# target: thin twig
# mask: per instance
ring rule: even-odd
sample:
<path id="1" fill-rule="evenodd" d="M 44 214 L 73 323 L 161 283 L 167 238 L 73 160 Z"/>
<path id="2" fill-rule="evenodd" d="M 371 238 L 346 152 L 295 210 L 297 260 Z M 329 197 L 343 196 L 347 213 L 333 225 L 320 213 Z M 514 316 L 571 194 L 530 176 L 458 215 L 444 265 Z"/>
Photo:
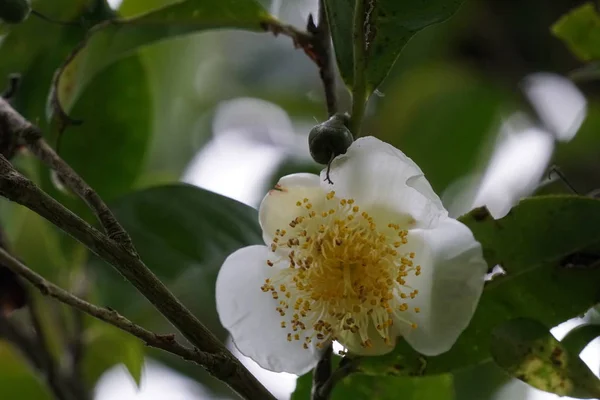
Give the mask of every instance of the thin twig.
<path id="1" fill-rule="evenodd" d="M 1 133 L 15 142 L 23 141 L 31 151 L 36 156 L 56 172 L 63 183 L 83 200 L 94 213 L 110 239 L 118 243 L 130 252 L 135 253 L 130 237 L 116 219 L 108 207 L 99 196 L 47 143 L 43 138 L 39 129 L 24 118 L 5 100 L 0 97 L 0 119 L 4 124 L 5 132 Z"/>
<path id="2" fill-rule="evenodd" d="M 143 341 L 147 346 L 158 348 L 177 355 L 187 360 L 193 361 L 203 366 L 216 364 L 228 361 L 223 357 L 202 352 L 196 349 L 187 348 L 176 341 L 174 334 L 160 335 L 152 332 L 132 322 L 114 310 L 97 306 L 90 303 L 76 296 L 48 281 L 2 249 L 0 249 L 0 261 L 14 272 L 29 282 L 44 295 L 52 298 L 127 332 Z M 46 346 L 37 317 L 32 317 L 35 328 L 38 333 L 40 343 Z"/>
<path id="3" fill-rule="evenodd" d="M 329 398 L 333 389 L 337 383 L 355 371 L 356 367 L 353 362 L 349 362 L 336 369 L 327 381 L 323 385 L 318 388 L 318 397 L 314 396 L 313 399 L 325 400 Z"/>
<path id="4" fill-rule="evenodd" d="M 0 337 L 13 344 L 25 357 L 33 366 L 33 367 L 44 375 L 50 389 L 57 400 L 81 400 L 78 396 L 72 392 L 67 380 L 54 369 L 48 370 L 48 359 L 51 360 L 51 356 L 45 349 L 40 347 L 37 340 L 29 335 L 10 320 L 0 315 Z M 7 254 L 3 249 L 2 252 Z"/>
<path id="5" fill-rule="evenodd" d="M 20 204 L 39 214 L 83 244 L 94 253 L 113 266 L 131 283 L 200 351 L 226 358 L 227 362 L 204 365 L 214 376 L 228 384 L 243 397 L 249 399 L 275 399 L 264 387 L 192 313 L 181 303 L 138 257 L 108 238 L 54 199 L 17 171 L 4 157 L 0 156 L 0 195 Z"/>
<path id="6" fill-rule="evenodd" d="M 330 380 L 332 372 L 331 363 L 333 349 L 331 344 L 325 350 L 313 372 L 313 376 L 312 389 L 311 396 L 312 400 L 325 400 L 329 397 L 323 397 L 321 394 L 323 386 Z"/>
<path id="7" fill-rule="evenodd" d="M 307 31 L 313 34 L 313 39 L 312 41 L 316 57 L 315 61 L 319 69 L 319 74 L 323 85 L 327 108 L 329 117 L 333 116 L 338 110 L 336 91 L 334 64 L 332 54 L 331 35 L 327 12 L 324 0 L 319 0 L 318 25 L 315 25 L 311 14 L 307 26 Z"/>
<path id="8" fill-rule="evenodd" d="M 55 171 L 62 182 L 85 202 L 94 213 L 110 239 L 115 241 L 134 254 L 136 254 L 130 237 L 114 216 L 112 212 L 99 196 L 47 143 L 43 138 L 38 128 L 30 124 L 31 125 L 21 131 L 20 135 L 27 145 L 30 151 L 35 155 L 49 167 Z"/>
<path id="9" fill-rule="evenodd" d="M 366 56 L 365 27 L 365 0 L 355 0 L 355 4 L 353 26 L 353 58 L 354 62 L 352 94 L 352 109 L 349 127 L 355 138 L 360 137 L 360 129 L 363 117 L 367 99 L 366 74 Z"/>

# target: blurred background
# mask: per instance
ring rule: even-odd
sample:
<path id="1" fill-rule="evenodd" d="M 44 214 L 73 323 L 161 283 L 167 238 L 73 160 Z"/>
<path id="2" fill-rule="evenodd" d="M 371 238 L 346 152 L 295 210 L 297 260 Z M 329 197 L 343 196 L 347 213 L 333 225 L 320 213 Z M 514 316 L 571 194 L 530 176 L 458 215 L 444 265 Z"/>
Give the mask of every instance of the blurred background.
<path id="1" fill-rule="evenodd" d="M 549 29 L 565 13 L 584 2 L 569 0 L 468 0 L 451 20 L 424 30 L 409 42 L 386 81 L 369 103 L 363 133 L 381 138 L 402 150 L 419 164 L 453 216 L 458 216 L 479 205 L 487 205 L 494 217 L 502 217 L 520 197 L 536 193 L 589 193 L 600 187 L 600 83 L 591 79 L 573 84 L 569 75 L 583 67 Z M 315 65 L 285 37 L 232 31 L 211 31 L 152 44 L 105 70 L 91 83 L 71 113 L 85 124 L 67 129 L 60 139 L 60 153 L 111 203 L 135 190 L 184 181 L 257 208 L 266 190 L 283 175 L 300 171 L 317 172 L 323 168 L 310 160 L 307 145 L 308 130 L 326 117 L 322 88 Z M 100 323 L 86 320 L 85 337 L 92 350 L 86 356 L 86 376 L 95 386 L 95 400 L 232 398 L 228 389 L 196 367 L 143 347 L 137 341 Z M 84 293 L 101 304 L 113 306 L 137 322 L 156 329 L 168 329 L 164 320 L 128 288 L 126 283 L 39 217 L 2 201 L 0 215 L 15 252 L 44 276 Z M 24 77 L 14 106 L 47 130 L 45 115 L 46 100 L 53 72 L 80 38 L 81 28 L 48 23 L 33 17 L 0 38 L 0 77 L 16 71 Z M 179 249 L 186 273 L 162 271 L 172 290 L 222 338 L 227 338 L 216 317 L 213 286 L 196 283 L 205 278 L 198 262 L 219 266 L 224 254 L 200 243 L 201 250 Z M 498 367 L 488 364 L 454 375 L 456 399 L 547 399 L 554 398 L 507 377 Z M 41 381 L 12 347 L 0 339 L 0 398 L 49 399 Z M 96 19 L 109 12 L 99 1 L 36 0 L 33 8 L 58 20 L 69 20 L 85 9 Z M 260 0 L 265 8 L 282 20 L 302 28 L 317 8 L 317 0 Z M 14 163 L 64 202 L 82 213 L 81 205 L 61 191 L 59 183 L 26 154 L 20 154 Z M 296 376 L 264 372 L 250 360 L 243 360 L 279 399 L 287 399 L 294 389 Z M 107 5 L 125 18 L 174 2 L 165 0 L 110 0 Z M 600 373 L 600 340 L 590 343 L 581 356 L 596 373 Z M 558 338 L 584 320 L 600 320 L 597 311 L 552 330 Z M 45 321 L 51 331 L 65 310 L 53 304 Z M 139 388 L 129 373 L 140 356 L 144 358 Z M 341 107 L 348 110 L 350 98 L 339 80 L 338 91 Z M 181 228 L 163 220 L 150 222 L 160 224 L 167 233 Z M 222 246 L 235 248 L 235 240 L 225 236 Z M 165 265 L 174 259 L 164 256 Z"/>

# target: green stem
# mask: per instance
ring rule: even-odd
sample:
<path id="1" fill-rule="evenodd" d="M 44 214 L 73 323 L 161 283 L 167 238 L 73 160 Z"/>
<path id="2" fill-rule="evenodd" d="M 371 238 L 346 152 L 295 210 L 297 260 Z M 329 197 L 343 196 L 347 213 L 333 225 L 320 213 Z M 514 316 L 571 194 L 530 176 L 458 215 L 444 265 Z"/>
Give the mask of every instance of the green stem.
<path id="1" fill-rule="evenodd" d="M 365 0 L 356 0 L 355 4 L 353 26 L 353 59 L 354 63 L 352 97 L 352 108 L 349 128 L 355 137 L 360 137 L 360 129 L 363 117 L 368 96 L 367 95 L 366 78 L 365 31 L 364 27 L 365 7 Z"/>

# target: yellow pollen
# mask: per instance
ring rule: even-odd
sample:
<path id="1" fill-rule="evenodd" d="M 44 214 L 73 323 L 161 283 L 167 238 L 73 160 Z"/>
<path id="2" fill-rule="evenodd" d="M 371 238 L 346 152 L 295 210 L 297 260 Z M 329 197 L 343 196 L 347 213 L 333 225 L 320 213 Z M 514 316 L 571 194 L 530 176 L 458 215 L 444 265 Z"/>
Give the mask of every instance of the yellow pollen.
<path id="1" fill-rule="evenodd" d="M 370 337 L 373 328 L 390 347 L 395 342 L 391 332 L 394 321 L 408 324 L 416 329 L 410 318 L 411 312 L 420 313 L 420 307 L 411 307 L 409 303 L 419 292 L 408 286 L 421 272 L 421 265 L 413 266 L 414 252 L 403 251 L 403 247 L 408 241 L 408 231 L 393 222 L 380 225 L 367 211 L 362 211 L 354 199 L 335 198 L 335 192 L 331 191 L 324 198 L 335 202 L 310 201 L 307 197 L 295 202 L 298 214 L 288 223 L 292 229 L 289 233 L 284 229 L 277 229 L 269 250 L 277 253 L 280 258 L 267 260 L 267 265 L 271 267 L 283 260 L 282 268 L 272 268 L 270 276 L 260 288 L 264 292 L 269 293 L 276 302 L 275 310 L 281 317 L 280 327 L 286 331 L 288 341 L 301 341 L 303 348 L 308 349 L 310 344 L 320 349 L 325 348 L 332 340 L 345 341 L 358 337 L 362 347 L 369 348 L 373 346 L 374 337 Z"/>

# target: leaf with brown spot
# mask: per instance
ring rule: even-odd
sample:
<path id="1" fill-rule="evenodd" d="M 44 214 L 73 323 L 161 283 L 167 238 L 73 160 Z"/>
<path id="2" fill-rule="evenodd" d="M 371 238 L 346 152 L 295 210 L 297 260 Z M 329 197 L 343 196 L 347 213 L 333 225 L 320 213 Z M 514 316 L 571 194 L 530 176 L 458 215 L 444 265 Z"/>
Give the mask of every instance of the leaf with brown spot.
<path id="1" fill-rule="evenodd" d="M 570 354 L 565 347 L 550 334 L 549 329 L 542 324 L 532 319 L 518 318 L 507 322 L 497 327 L 492 334 L 491 353 L 496 363 L 510 374 L 538 389 L 563 396 L 569 396 L 579 398 L 591 398 L 600 397 L 600 380 L 596 377 L 576 354 Z"/>

